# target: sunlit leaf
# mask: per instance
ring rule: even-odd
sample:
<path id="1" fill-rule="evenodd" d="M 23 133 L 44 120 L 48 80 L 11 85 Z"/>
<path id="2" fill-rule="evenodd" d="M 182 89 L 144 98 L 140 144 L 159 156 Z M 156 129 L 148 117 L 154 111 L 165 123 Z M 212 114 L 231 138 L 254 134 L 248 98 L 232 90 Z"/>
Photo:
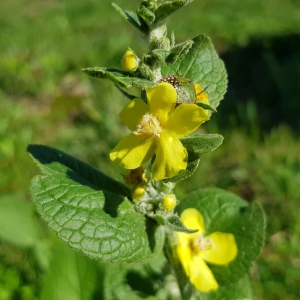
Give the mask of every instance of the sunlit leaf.
<path id="1" fill-rule="evenodd" d="M 43 146 L 31 145 L 28 150 L 45 175 L 34 177 L 31 186 L 31 191 L 34 203 L 38 212 L 51 228 L 57 232 L 58 236 L 72 247 L 93 258 L 103 261 L 128 263 L 148 261 L 160 252 L 163 245 L 164 234 L 154 221 L 136 212 L 131 201 L 126 198 L 127 190 L 123 188 L 122 184 L 80 161 L 60 151 Z"/>

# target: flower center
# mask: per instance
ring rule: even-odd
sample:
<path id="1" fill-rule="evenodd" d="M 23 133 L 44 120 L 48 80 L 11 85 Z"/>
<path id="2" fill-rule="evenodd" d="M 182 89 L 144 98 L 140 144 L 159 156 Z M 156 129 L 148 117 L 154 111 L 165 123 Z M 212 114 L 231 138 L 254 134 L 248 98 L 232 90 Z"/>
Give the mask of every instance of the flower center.
<path id="1" fill-rule="evenodd" d="M 192 250 L 196 253 L 202 252 L 206 250 L 208 250 L 214 247 L 215 246 L 212 238 L 207 238 L 202 235 L 199 235 L 191 241 L 191 246 Z"/>
<path id="2" fill-rule="evenodd" d="M 157 137 L 160 137 L 160 134 L 163 130 L 157 118 L 154 116 L 148 113 L 144 115 L 140 123 L 138 124 L 137 129 L 137 130 L 132 133 L 135 135 L 153 135 Z"/>

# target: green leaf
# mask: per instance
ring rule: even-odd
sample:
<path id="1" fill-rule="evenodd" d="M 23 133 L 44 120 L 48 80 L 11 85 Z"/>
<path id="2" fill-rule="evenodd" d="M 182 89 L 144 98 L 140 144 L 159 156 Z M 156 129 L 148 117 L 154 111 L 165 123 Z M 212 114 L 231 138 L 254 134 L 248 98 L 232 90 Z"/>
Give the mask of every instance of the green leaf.
<path id="1" fill-rule="evenodd" d="M 200 102 L 197 102 L 196 105 L 203 108 L 203 109 L 210 110 L 215 113 L 217 112 L 217 110 L 211 106 L 211 105 Z"/>
<path id="2" fill-rule="evenodd" d="M 180 56 L 182 56 L 188 53 L 194 42 L 192 40 L 188 40 L 184 42 L 179 44 L 172 48 L 165 60 L 167 64 L 175 63 Z"/>
<path id="3" fill-rule="evenodd" d="M 74 300 L 91 299 L 96 288 L 97 284 L 97 272 L 95 262 L 79 253 L 74 251 L 62 243 L 58 243 L 54 249 L 47 274 L 43 278 L 43 282 L 41 296 L 40 300 L 63 300 L 70 299 Z"/>
<path id="4" fill-rule="evenodd" d="M 20 247 L 34 247 L 39 239 L 39 234 L 37 228 L 37 224 L 34 218 L 34 213 L 31 203 L 25 202 L 23 194 L 10 194 L 0 197 L 0 238 L 4 240 L 8 241 Z"/>
<path id="5" fill-rule="evenodd" d="M 128 93 L 122 89 L 117 85 L 114 86 L 126 97 L 130 100 L 132 100 L 136 98 L 137 98 L 137 97 Z"/>
<path id="6" fill-rule="evenodd" d="M 138 15 L 148 24 L 152 24 L 153 23 L 155 19 L 155 15 L 151 10 L 144 6 L 141 6 L 137 11 Z"/>
<path id="7" fill-rule="evenodd" d="M 188 164 L 186 169 L 184 170 L 180 170 L 178 174 L 175 176 L 171 178 L 166 179 L 162 180 L 167 183 L 168 182 L 174 182 L 174 183 L 185 179 L 193 175 L 193 174 L 196 170 L 198 167 L 200 160 L 200 158 L 195 158 L 195 156 L 193 155 L 189 155 L 188 160 Z"/>
<path id="8" fill-rule="evenodd" d="M 41 145 L 29 145 L 27 149 L 28 152 L 32 157 L 41 169 L 42 172 L 47 175 L 55 175 L 58 173 L 65 174 L 68 172 L 75 174 L 80 174 L 80 178 L 76 180 L 81 180 L 83 184 L 88 184 L 95 188 L 100 189 L 104 189 L 110 192 L 122 195 L 130 198 L 131 192 L 129 188 L 120 182 L 106 175 L 100 171 L 85 163 L 61 151 L 47 146 Z"/>
<path id="9" fill-rule="evenodd" d="M 117 5 L 114 3 L 112 3 L 112 5 L 121 16 L 139 30 L 144 33 L 146 33 L 148 32 L 148 28 L 145 28 L 145 24 L 142 24 L 139 19 L 137 14 L 131 11 L 125 11 Z"/>
<path id="10" fill-rule="evenodd" d="M 158 1 L 158 6 L 155 12 L 156 22 L 162 21 L 162 20 L 166 19 L 169 15 L 183 7 L 188 4 L 192 2 L 194 0 L 171 0 L 167 1 L 163 0 L 165 1 Z"/>
<path id="11" fill-rule="evenodd" d="M 157 214 L 153 217 L 159 224 L 164 225 L 167 227 L 171 230 L 180 232 L 191 233 L 197 232 L 199 230 L 192 230 L 187 228 L 182 222 L 178 215 L 174 214 L 166 215 L 167 216 Z"/>
<path id="12" fill-rule="evenodd" d="M 227 74 L 223 63 L 217 54 L 209 38 L 203 35 L 201 35 L 193 39 L 194 43 L 188 53 L 182 54 L 175 63 L 162 65 L 162 76 L 176 75 L 188 78 L 194 82 L 199 83 L 208 95 L 210 104 L 215 110 L 221 100 L 222 100 L 227 88 Z"/>
<path id="13" fill-rule="evenodd" d="M 82 71 L 93 78 L 108 79 L 115 83 L 116 84 L 122 86 L 120 87 L 130 88 L 133 86 L 143 89 L 154 87 L 156 83 L 149 80 L 139 78 L 131 75 L 126 72 L 114 69 L 110 69 L 103 67 L 95 67 L 91 68 L 88 68 L 82 69 Z"/>
<path id="14" fill-rule="evenodd" d="M 237 258 L 226 266 L 209 265 L 214 274 L 216 279 L 220 286 L 228 284 L 238 280 L 248 273 L 256 257 L 258 256 L 263 245 L 265 228 L 265 217 L 260 205 L 254 202 L 249 204 L 234 194 L 218 189 L 203 189 L 192 193 L 182 200 L 175 210 L 180 214 L 184 209 L 193 207 L 199 210 L 203 216 L 206 230 L 206 234 L 218 231 L 233 234 L 237 243 L 238 253 Z"/>
<path id="15" fill-rule="evenodd" d="M 122 189 L 121 184 L 82 162 L 57 150 L 42 146 L 30 146 L 28 150 L 36 161 L 45 175 L 34 177 L 31 186 L 31 191 L 34 203 L 38 212 L 51 228 L 57 232 L 58 236 L 72 247 L 91 257 L 101 261 L 131 263 L 148 261 L 157 255 L 162 250 L 164 239 L 164 234 L 154 221 L 136 212 L 132 203 L 124 196 L 128 192 Z"/>
<path id="16" fill-rule="evenodd" d="M 253 293 L 251 284 L 249 279 L 248 276 L 244 276 L 244 277 L 237 281 L 228 285 L 220 287 L 217 291 L 215 291 L 208 293 L 199 293 L 201 297 L 197 297 L 197 299 L 202 300 L 220 300 L 231 299 L 229 300 L 253 299 Z"/>
<path id="17" fill-rule="evenodd" d="M 223 138 L 220 134 L 195 134 L 182 138 L 181 141 L 188 152 L 188 164 L 186 170 L 180 170 L 178 174 L 174 177 L 163 180 L 165 182 L 177 182 L 185 179 L 191 176 L 197 169 L 200 162 L 200 156 L 204 154 L 209 153 L 216 149 L 216 148 L 222 144 Z"/>
<path id="18" fill-rule="evenodd" d="M 197 158 L 204 154 L 210 153 L 222 144 L 223 140 L 223 136 L 218 134 L 194 134 L 189 136 L 185 137 L 180 140 L 189 153 L 189 156 L 192 155 Z"/>

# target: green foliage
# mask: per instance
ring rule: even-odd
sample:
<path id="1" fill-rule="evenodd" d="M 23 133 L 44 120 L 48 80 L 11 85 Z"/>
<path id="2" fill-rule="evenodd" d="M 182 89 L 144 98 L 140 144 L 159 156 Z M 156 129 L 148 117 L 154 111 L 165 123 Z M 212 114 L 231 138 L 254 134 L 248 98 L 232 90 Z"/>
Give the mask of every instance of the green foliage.
<path id="1" fill-rule="evenodd" d="M 89 82 L 78 70 L 86 66 L 107 64 L 118 68 L 120 58 L 130 42 L 138 44 L 138 39 L 125 35 L 129 28 L 116 18 L 109 1 L 65 1 L 59 4 L 52 2 L 42 3 L 34 0 L 29 3 L 20 1 L 5 1 L 0 4 L 1 34 L 0 51 L 0 86 L 1 90 L 0 133 L 0 167 L 1 171 L 0 193 L 7 199 L 7 194 L 12 200 L 16 211 L 22 213 L 18 205 L 29 200 L 28 189 L 29 180 L 38 171 L 24 150 L 29 143 L 49 144 L 65 150 L 115 176 L 120 172 L 107 167 L 106 154 L 125 131 L 114 117 L 126 100 L 105 83 Z M 257 119 L 249 120 L 248 109 L 239 111 L 246 127 L 237 127 L 236 116 L 227 116 L 224 112 L 224 102 L 219 111 L 225 121 L 220 129 L 225 136 L 225 141 L 221 147 L 201 161 L 201 166 L 189 180 L 182 182 L 176 189 L 179 199 L 195 188 L 214 185 L 230 190 L 250 200 L 254 198 L 262 202 L 268 218 L 266 243 L 262 255 L 250 274 L 256 299 L 299 299 L 298 259 L 299 255 L 299 232 L 297 222 L 297 212 L 299 208 L 299 139 L 286 127 L 277 127 L 278 119 L 274 117 L 273 129 L 263 133 L 263 139 L 257 138 L 262 134 Z M 265 67 L 273 70 L 283 98 L 281 104 L 291 106 L 297 97 L 297 49 L 294 35 L 287 41 L 283 36 L 299 32 L 299 6 L 297 1 L 274 1 L 267 4 L 261 1 L 236 1 L 204 1 L 197 1 L 171 16 L 170 25 L 175 30 L 178 41 L 194 36 L 202 32 L 209 36 L 223 53 L 233 45 L 241 45 L 232 54 L 232 59 L 224 58 L 226 66 L 231 70 L 229 81 L 234 93 L 241 85 L 232 73 L 241 74 L 241 70 L 249 70 L 246 88 L 251 88 L 259 68 L 244 50 L 254 51 L 246 45 L 253 38 L 258 39 L 261 46 L 273 62 Z M 31 274 L 37 271 L 35 260 L 26 250 L 7 245 L 3 234 L 0 243 L 0 298 L 29 300 L 41 298 L 35 294 L 40 288 L 39 281 Z M 52 105 L 57 94 L 66 96 L 66 89 L 70 87 L 77 91 L 87 90 L 90 95 L 81 97 L 83 103 L 90 102 L 99 109 L 101 120 L 93 124 L 79 108 L 75 116 L 69 113 L 74 109 Z M 266 86 L 271 72 L 262 72 L 266 75 L 261 82 L 261 89 L 250 97 L 254 100 L 259 99 L 260 109 L 267 98 L 258 92 L 272 90 L 275 95 L 268 98 L 275 100 L 279 94 L 276 86 Z M 217 132 L 213 123 L 215 115 L 203 128 L 207 132 Z M 117 287 L 123 291 L 129 288 L 122 285 L 127 280 L 125 274 Z M 43 236 L 50 245 L 53 237 L 44 229 Z M 107 279 L 107 286 L 114 282 L 118 271 Z M 4 225 L 6 231 L 10 227 L 21 230 L 25 220 L 18 226 Z M 252 131 L 245 131 L 250 126 L 259 130 L 254 136 Z M 156 277 L 151 273 L 146 279 L 147 284 Z M 118 298 L 112 290 L 106 299 Z M 126 5 L 133 7 L 136 1 L 127 0 Z M 237 65 L 235 60 L 242 53 L 241 64 Z M 244 98 L 244 94 L 235 98 L 235 104 Z M 234 298 L 254 298 L 245 294 Z M 279 37 L 276 44 L 271 40 L 274 36 Z M 284 49 L 294 50 L 294 54 L 286 53 Z M 163 293 L 166 289 L 161 285 L 158 292 Z M 272 102 L 272 112 L 278 105 Z M 36 223 L 35 228 L 42 228 L 42 224 Z M 290 112 L 298 110 L 284 110 L 291 117 Z M 111 32 L 107 34 L 108 21 Z M 59 247 L 57 241 L 51 247 Z M 42 251 L 45 257 L 50 254 Z M 226 101 L 233 97 L 231 93 Z M 174 282 L 170 282 L 170 286 L 174 287 Z M 284 68 L 279 68 L 284 61 Z M 101 101 L 94 101 L 101 97 Z"/>
<path id="2" fill-rule="evenodd" d="M 40 300 L 61 300 L 70 299 L 75 300 L 92 299 L 92 298 L 96 284 L 97 276 L 97 269 L 93 261 L 77 252 L 72 251 L 68 246 L 59 243 L 52 253 L 52 257 L 50 262 L 50 266 L 44 279 L 44 283 L 41 293 Z M 98 279 L 102 279 L 100 276 Z"/>
<path id="3" fill-rule="evenodd" d="M 218 106 L 220 101 L 222 100 L 227 88 L 227 74 L 223 63 L 219 58 L 209 38 L 203 35 L 201 35 L 193 39 L 193 45 L 186 54 L 181 55 L 174 63 L 162 65 L 162 76 L 175 75 L 179 75 L 187 78 L 196 83 L 199 83 L 204 90 L 208 93 L 210 105 L 214 108 Z"/>
<path id="4" fill-rule="evenodd" d="M 181 141 L 188 152 L 188 165 L 186 169 L 181 171 L 174 177 L 169 179 L 165 179 L 164 182 L 175 182 L 183 180 L 191 176 L 195 172 L 198 167 L 200 160 L 201 155 L 206 154 L 211 152 L 221 145 L 223 140 L 223 136 L 216 134 L 195 134 L 182 138 Z"/>
<path id="5" fill-rule="evenodd" d="M 33 211 L 32 206 L 28 203 L 25 202 L 21 199 L 23 198 L 22 194 L 15 194 L 5 196 L 0 198 L 0 237 L 5 240 L 9 241 L 14 244 L 18 246 L 27 248 L 30 247 L 34 247 L 39 235 L 36 225 L 33 218 Z M 7 226 L 8 223 L 11 226 Z"/>
<path id="6" fill-rule="evenodd" d="M 27 148 L 45 176 L 37 176 L 32 182 L 31 191 L 37 210 L 51 228 L 55 230 L 60 238 L 76 249 L 91 257 L 101 261 L 130 263 L 137 262 L 145 262 L 156 256 L 162 249 L 164 238 L 163 232 L 154 222 L 135 211 L 131 202 L 126 199 L 123 186 L 119 183 L 100 172 L 70 156 L 51 148 L 40 146 L 31 146 Z"/>
<path id="7" fill-rule="evenodd" d="M 97 67 L 93 68 L 87 68 L 82 70 L 82 71 L 90 76 L 95 78 L 108 79 L 112 81 L 112 82 L 121 86 L 121 87 L 130 88 L 133 86 L 143 89 L 151 88 L 151 87 L 155 86 L 155 83 L 151 81 L 137 77 L 134 77 L 125 72 L 120 71 L 118 70 L 114 70 L 101 67 Z"/>

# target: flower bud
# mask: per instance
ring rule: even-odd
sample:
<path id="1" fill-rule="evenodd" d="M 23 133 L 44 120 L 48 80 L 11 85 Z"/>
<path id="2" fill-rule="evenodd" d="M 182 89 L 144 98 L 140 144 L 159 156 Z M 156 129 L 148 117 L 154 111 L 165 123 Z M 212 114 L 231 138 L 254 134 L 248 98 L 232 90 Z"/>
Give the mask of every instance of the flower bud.
<path id="1" fill-rule="evenodd" d="M 127 50 L 122 58 L 121 63 L 123 69 L 127 72 L 131 72 L 135 71 L 138 67 L 139 63 L 139 60 L 135 53 L 131 50 L 129 50 L 131 49 Z"/>
<path id="2" fill-rule="evenodd" d="M 176 205 L 177 204 L 177 200 L 174 194 L 170 194 L 163 197 L 163 207 L 167 210 L 171 211 Z"/>
<path id="3" fill-rule="evenodd" d="M 135 202 L 137 202 L 142 199 L 142 198 L 145 194 L 146 192 L 146 188 L 144 186 L 140 185 L 139 185 L 134 188 L 132 193 L 132 197 Z"/>

